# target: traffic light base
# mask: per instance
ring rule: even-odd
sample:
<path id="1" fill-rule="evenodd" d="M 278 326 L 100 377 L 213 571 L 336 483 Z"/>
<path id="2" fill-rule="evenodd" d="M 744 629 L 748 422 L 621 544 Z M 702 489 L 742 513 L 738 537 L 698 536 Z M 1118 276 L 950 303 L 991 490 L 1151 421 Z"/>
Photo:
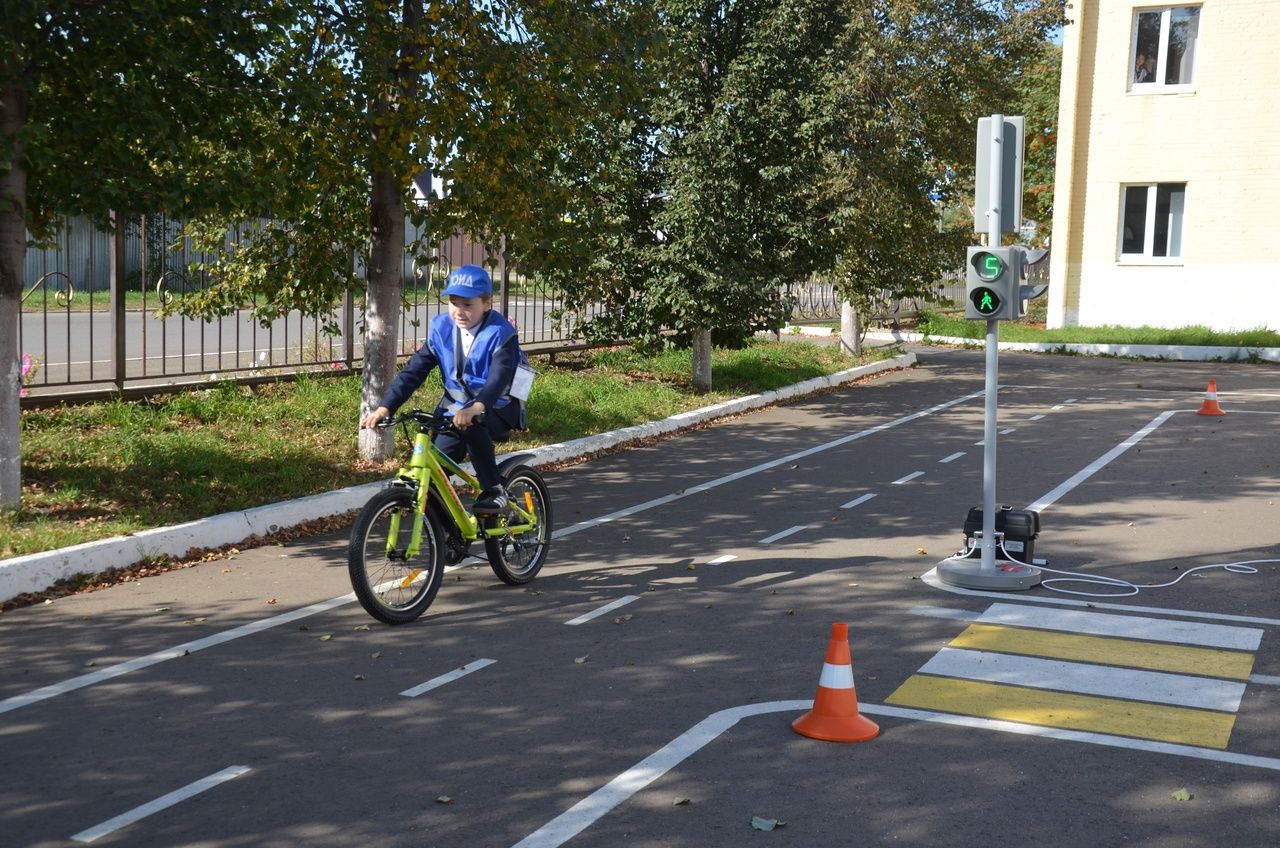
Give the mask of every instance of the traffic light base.
<path id="1" fill-rule="evenodd" d="M 946 584 L 963 588 L 1002 591 L 1013 591 L 1029 589 L 1040 584 L 1042 577 L 1041 569 L 1028 565 L 1018 564 L 1005 560 L 996 559 L 992 567 L 984 569 L 980 556 L 953 556 L 939 562 L 936 571 L 939 579 Z"/>

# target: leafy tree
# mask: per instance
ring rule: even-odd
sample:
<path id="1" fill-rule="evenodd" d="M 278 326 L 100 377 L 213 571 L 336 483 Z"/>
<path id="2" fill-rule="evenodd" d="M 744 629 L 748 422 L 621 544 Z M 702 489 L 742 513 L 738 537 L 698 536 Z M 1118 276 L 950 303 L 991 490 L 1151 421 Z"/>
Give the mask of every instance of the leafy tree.
<path id="1" fill-rule="evenodd" d="M 268 61 L 280 102 L 257 119 L 267 140 L 269 168 L 280 188 L 270 206 L 246 211 L 284 223 L 265 224 L 247 241 L 223 251 L 220 241 L 231 219 L 212 215 L 191 227 L 201 246 L 217 255 L 209 265 L 216 283 L 180 305 L 184 311 L 209 316 L 251 301 L 264 321 L 295 307 L 325 315 L 338 296 L 359 284 L 353 256 L 367 265 L 362 402 L 365 410 L 376 406 L 394 374 L 399 348 L 397 333 L 403 293 L 406 217 L 424 226 L 424 237 L 413 249 L 428 260 L 432 242 L 459 228 L 477 239 L 536 229 L 536 219 L 565 202 L 552 181 L 541 179 L 541 169 L 570 166 L 557 141 L 575 134 L 597 106 L 596 99 L 624 97 L 630 83 L 615 61 L 640 0 L 517 0 L 477 4 L 464 0 L 314 0 L 290 32 L 287 44 Z M 408 209 L 411 179 L 430 165 L 450 188 L 427 208 Z M 361 454 L 375 460 L 390 456 L 391 434 L 361 433 Z"/>
<path id="2" fill-rule="evenodd" d="M 1023 217 L 1035 221 L 1038 226 L 1036 240 L 1045 246 L 1049 243 L 1052 232 L 1059 95 L 1061 76 L 1062 47 L 1047 41 L 1041 43 L 1039 53 L 1018 76 L 1016 82 L 1019 103 L 1016 112 L 1025 116 L 1026 134 L 1024 150 L 1024 186 Z"/>
<path id="3" fill-rule="evenodd" d="M 262 89 L 251 60 L 275 35 L 288 6 L 284 0 L 132 0 L 128 4 L 61 0 L 8 0 L 0 26 L 0 508 L 17 508 L 21 493 L 19 422 L 20 355 L 17 344 L 27 233 L 44 238 L 57 218 L 82 213 L 104 223 L 112 210 L 121 215 L 162 209 L 178 215 L 242 201 L 245 152 L 255 141 L 234 118 Z"/>

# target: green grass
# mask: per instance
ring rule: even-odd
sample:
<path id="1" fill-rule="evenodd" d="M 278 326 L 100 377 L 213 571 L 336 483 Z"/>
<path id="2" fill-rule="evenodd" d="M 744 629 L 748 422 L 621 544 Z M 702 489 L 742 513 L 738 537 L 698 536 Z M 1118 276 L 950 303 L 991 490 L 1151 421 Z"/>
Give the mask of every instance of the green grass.
<path id="1" fill-rule="evenodd" d="M 1220 346 L 1251 348 L 1280 347 L 1280 333 L 1266 328 L 1229 333 L 1218 332 L 1202 326 L 1190 326 L 1170 329 L 1141 326 L 1137 327 L 1105 326 L 1047 329 L 1016 322 L 1001 321 L 1000 340 L 1005 341 L 1056 344 L 1130 344 L 1153 345 Z M 985 339 L 986 322 L 936 313 L 922 313 L 917 324 L 918 332 L 930 337 L 947 337 Z"/>
<path id="2" fill-rule="evenodd" d="M 231 383 L 148 401 L 115 401 L 22 412 L 23 499 L 20 511 L 0 515 L 0 558 L 22 555 L 304 496 L 388 477 L 400 460 L 376 467 L 358 459 L 356 431 L 360 377 L 310 377 L 249 389 Z M 508 452 L 607 431 L 846 369 L 856 364 L 829 347 L 792 342 L 760 342 L 740 351 L 715 351 L 712 392 L 700 395 L 690 387 L 690 352 L 670 352 L 648 358 L 628 349 L 581 351 L 534 362 L 539 373 L 529 405 L 530 429 L 500 448 Z M 409 404 L 432 409 L 441 391 L 434 373 Z M 408 447 L 397 435 L 397 450 Z"/>

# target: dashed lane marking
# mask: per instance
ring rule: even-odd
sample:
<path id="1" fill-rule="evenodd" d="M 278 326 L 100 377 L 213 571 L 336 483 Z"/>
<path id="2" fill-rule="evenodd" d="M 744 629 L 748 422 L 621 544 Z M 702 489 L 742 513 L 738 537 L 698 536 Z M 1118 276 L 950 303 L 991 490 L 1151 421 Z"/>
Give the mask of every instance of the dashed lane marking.
<path id="1" fill-rule="evenodd" d="M 399 694 L 405 697 L 416 697 L 457 680 L 480 669 L 496 663 L 496 659 L 483 658 L 472 662 L 404 691 Z"/>

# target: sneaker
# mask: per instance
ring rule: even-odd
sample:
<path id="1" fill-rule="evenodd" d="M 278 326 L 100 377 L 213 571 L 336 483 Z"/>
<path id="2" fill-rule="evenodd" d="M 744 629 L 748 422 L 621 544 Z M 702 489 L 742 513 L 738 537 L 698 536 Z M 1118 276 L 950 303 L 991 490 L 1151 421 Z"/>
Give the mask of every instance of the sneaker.
<path id="1" fill-rule="evenodd" d="M 472 505 L 472 513 L 479 515 L 492 515 L 500 512 L 508 506 L 507 494 L 504 488 L 500 485 L 483 490 Z"/>

